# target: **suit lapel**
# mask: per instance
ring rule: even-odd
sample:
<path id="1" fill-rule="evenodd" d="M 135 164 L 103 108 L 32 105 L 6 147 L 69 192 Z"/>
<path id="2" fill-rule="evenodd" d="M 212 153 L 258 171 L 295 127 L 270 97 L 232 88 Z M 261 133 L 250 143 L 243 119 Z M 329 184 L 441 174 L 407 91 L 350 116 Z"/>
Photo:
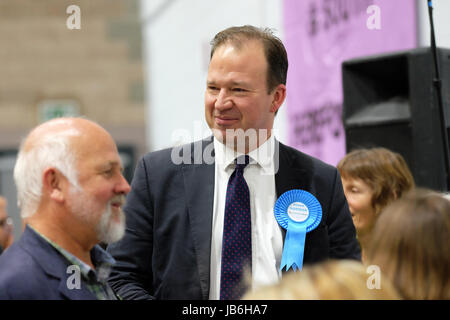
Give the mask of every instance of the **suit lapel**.
<path id="1" fill-rule="evenodd" d="M 61 277 L 58 289 L 61 294 L 68 299 L 73 300 L 96 300 L 97 298 L 88 290 L 83 282 L 80 282 L 80 288 L 77 288 L 69 289 L 68 281 L 67 281 L 71 274 L 67 274 L 67 278 L 65 277 Z M 81 275 L 80 273 L 80 277 L 82 277 Z"/>
<path id="2" fill-rule="evenodd" d="M 311 173 L 306 168 L 309 166 L 302 166 L 294 167 L 294 161 L 291 154 L 286 146 L 276 141 L 275 154 L 275 166 L 278 162 L 278 170 L 275 175 L 275 183 L 277 199 L 284 193 L 290 190 L 296 189 L 309 190 L 311 183 Z M 283 243 L 284 244 L 286 233 L 286 229 L 280 227 L 282 231 Z M 282 275 L 284 276 L 287 272 L 282 268 Z"/>
<path id="3" fill-rule="evenodd" d="M 194 164 L 187 164 L 182 167 L 185 191 L 193 239 L 196 252 L 200 283 L 203 299 L 208 299 L 209 293 L 210 271 L 211 238 L 212 230 L 212 222 L 214 195 L 215 167 L 214 162 L 205 165 L 205 159 L 200 161 L 198 152 L 194 152 L 193 156 Z M 199 150 L 206 151 L 214 161 L 213 141 L 204 140 L 194 143 L 194 150 Z M 201 150 L 196 143 L 202 144 Z"/>
<path id="4" fill-rule="evenodd" d="M 275 181 L 277 197 L 278 198 L 287 191 L 294 189 L 298 189 L 309 190 L 311 183 L 311 174 L 306 168 L 301 166 L 294 168 L 292 156 L 288 149 L 282 144 L 276 141 L 275 156 L 275 164 L 279 163 L 278 164 L 278 170 L 275 175 Z"/>
<path id="5" fill-rule="evenodd" d="M 49 243 L 38 235 L 34 230 L 27 226 L 20 240 L 22 248 L 28 252 L 42 268 L 48 276 L 60 280 L 58 287 L 58 290 L 65 298 L 73 300 L 80 300 L 97 299 L 85 286 L 81 281 L 81 289 L 68 289 L 67 279 L 70 277 L 71 273 L 67 273 L 67 264 L 65 260 L 50 243 Z"/>

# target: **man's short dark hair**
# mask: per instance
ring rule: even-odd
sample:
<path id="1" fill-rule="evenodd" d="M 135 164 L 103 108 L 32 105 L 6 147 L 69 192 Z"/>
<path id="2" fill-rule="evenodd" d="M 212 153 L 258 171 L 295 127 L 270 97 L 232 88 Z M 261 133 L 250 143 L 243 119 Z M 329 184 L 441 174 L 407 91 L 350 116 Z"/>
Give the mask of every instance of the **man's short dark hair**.
<path id="1" fill-rule="evenodd" d="M 281 40 L 273 34 L 272 30 L 268 28 L 259 28 L 250 25 L 231 27 L 220 32 L 215 36 L 211 42 L 212 47 L 210 56 L 211 60 L 216 49 L 222 45 L 230 43 L 231 44 L 238 49 L 242 46 L 243 42 L 247 40 L 259 40 L 263 45 L 265 55 L 268 65 L 267 84 L 268 92 L 270 93 L 280 84 L 286 85 L 287 72 L 288 68 L 288 62 L 287 53 Z"/>

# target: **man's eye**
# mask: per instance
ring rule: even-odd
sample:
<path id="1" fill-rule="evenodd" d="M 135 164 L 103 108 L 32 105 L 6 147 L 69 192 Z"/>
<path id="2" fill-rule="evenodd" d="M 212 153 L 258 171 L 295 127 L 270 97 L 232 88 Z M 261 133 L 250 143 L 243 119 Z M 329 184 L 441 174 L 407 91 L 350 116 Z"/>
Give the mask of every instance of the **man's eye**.
<path id="1" fill-rule="evenodd" d="M 109 177 L 112 176 L 113 172 L 113 170 L 111 169 L 109 170 L 103 171 L 103 173 L 104 175 Z"/>
<path id="2" fill-rule="evenodd" d="M 233 88 L 232 90 L 235 92 L 245 92 L 246 90 L 242 88 Z"/>
<path id="3" fill-rule="evenodd" d="M 209 91 L 218 91 L 218 88 L 214 86 L 209 86 L 207 87 Z"/>

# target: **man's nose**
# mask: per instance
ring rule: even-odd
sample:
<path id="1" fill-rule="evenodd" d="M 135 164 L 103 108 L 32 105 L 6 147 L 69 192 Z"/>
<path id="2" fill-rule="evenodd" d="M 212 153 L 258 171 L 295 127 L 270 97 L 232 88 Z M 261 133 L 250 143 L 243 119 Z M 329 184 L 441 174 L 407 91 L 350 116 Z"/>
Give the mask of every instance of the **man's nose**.
<path id="1" fill-rule="evenodd" d="M 226 89 L 221 89 L 219 93 L 215 102 L 215 108 L 219 110 L 220 111 L 224 110 L 229 109 L 231 108 L 233 104 L 229 95 Z"/>
<path id="2" fill-rule="evenodd" d="M 122 174 L 121 175 L 120 180 L 119 184 L 118 184 L 116 189 L 117 193 L 120 193 L 125 194 L 125 195 L 129 193 L 131 189 L 131 187 L 128 182 Z"/>

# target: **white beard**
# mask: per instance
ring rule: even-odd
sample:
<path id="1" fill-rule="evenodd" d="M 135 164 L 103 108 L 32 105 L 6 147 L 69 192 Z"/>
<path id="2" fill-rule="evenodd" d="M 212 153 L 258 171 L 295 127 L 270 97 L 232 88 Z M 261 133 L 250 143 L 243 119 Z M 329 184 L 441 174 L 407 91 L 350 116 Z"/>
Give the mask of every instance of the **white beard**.
<path id="1" fill-rule="evenodd" d="M 112 203 L 120 201 L 121 203 L 125 203 L 125 197 L 122 195 L 117 195 L 107 203 L 105 210 L 101 214 L 100 220 L 98 222 L 95 226 L 95 230 L 98 241 L 108 244 L 118 241 L 122 238 L 125 232 L 125 216 L 121 208 L 118 214 L 119 222 L 114 221 L 113 216 Z M 70 208 L 73 214 L 77 216 L 82 222 L 92 226 L 95 217 L 97 213 L 95 212 L 95 200 L 93 199 L 82 190 L 77 190 L 73 189 Z"/>
<path id="2" fill-rule="evenodd" d="M 99 222 L 96 227 L 97 231 L 97 234 L 99 241 L 108 244 L 118 241 L 124 236 L 125 230 L 125 216 L 121 208 L 118 214 L 119 222 L 115 222 L 112 218 L 112 211 L 111 204 L 114 199 L 109 201 L 107 205 L 106 210 L 103 212 Z"/>

